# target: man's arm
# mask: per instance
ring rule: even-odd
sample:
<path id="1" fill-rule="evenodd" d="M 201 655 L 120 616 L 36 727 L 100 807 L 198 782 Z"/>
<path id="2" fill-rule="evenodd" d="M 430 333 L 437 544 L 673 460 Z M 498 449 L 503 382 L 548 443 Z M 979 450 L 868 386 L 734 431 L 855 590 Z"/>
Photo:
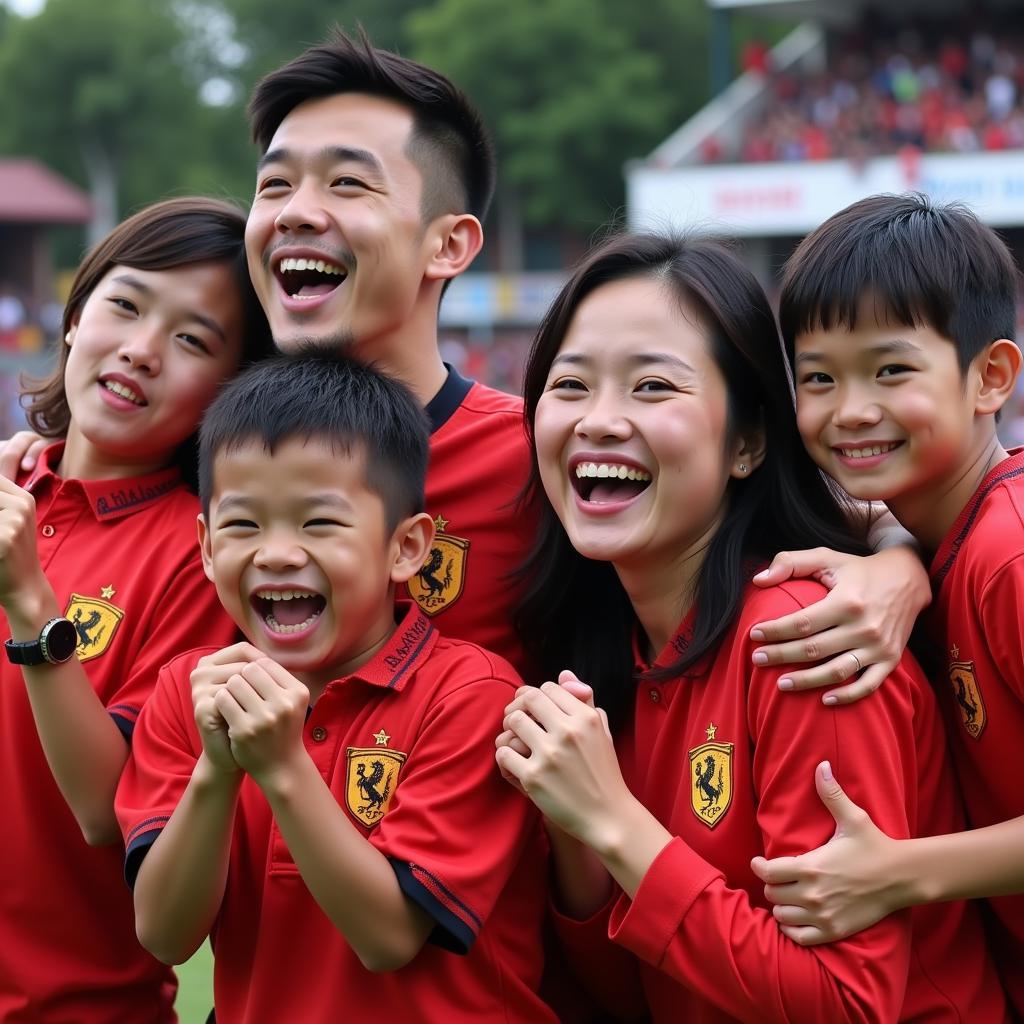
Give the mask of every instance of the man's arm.
<path id="1" fill-rule="evenodd" d="M 216 708 L 227 724 L 232 756 L 263 790 L 289 850 L 311 894 L 369 971 L 390 971 L 402 967 L 417 955 L 430 934 L 435 922 L 403 893 L 391 862 L 356 829 L 338 803 L 301 742 L 309 695 L 305 686 L 269 658 L 258 657 L 232 676 L 216 696 Z"/>

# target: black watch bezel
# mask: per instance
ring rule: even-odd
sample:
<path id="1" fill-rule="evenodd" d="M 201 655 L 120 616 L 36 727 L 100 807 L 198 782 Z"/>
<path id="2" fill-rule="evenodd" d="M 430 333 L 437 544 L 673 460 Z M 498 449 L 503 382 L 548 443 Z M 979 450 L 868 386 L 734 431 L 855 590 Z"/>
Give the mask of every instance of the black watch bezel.
<path id="1" fill-rule="evenodd" d="M 55 617 L 44 624 L 36 641 L 18 642 L 12 639 L 6 640 L 5 647 L 9 661 L 15 664 L 24 665 L 61 664 L 68 661 L 74 655 L 78 642 L 78 634 L 73 623 L 65 617 Z"/>

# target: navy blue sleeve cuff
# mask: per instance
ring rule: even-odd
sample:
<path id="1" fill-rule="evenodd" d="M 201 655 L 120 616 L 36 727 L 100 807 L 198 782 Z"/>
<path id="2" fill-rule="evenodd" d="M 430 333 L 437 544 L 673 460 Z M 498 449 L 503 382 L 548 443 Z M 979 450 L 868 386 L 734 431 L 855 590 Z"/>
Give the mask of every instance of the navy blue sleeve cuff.
<path id="1" fill-rule="evenodd" d="M 141 865 L 147 853 L 161 832 L 168 819 L 167 817 L 160 817 L 139 827 L 131 839 L 126 849 L 124 872 L 125 881 L 129 888 L 133 889 Z"/>
<path id="2" fill-rule="evenodd" d="M 134 719 L 130 720 L 125 718 L 114 711 L 110 711 L 110 716 L 128 744 L 131 744 L 135 723 Z"/>
<path id="3" fill-rule="evenodd" d="M 461 955 L 467 954 L 475 941 L 477 933 L 440 901 L 434 893 L 417 879 L 409 863 L 388 857 L 404 895 L 415 903 L 430 917 L 435 921 L 435 926 L 428 938 L 429 942 L 451 952 Z M 440 891 L 444 892 L 454 903 L 460 902 L 437 879 L 430 876 Z"/>

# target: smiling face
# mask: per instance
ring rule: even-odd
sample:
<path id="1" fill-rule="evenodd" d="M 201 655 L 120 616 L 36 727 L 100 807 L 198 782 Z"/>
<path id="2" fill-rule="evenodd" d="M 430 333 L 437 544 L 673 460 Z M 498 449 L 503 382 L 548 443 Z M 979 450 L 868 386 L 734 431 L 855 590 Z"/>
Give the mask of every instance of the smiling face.
<path id="1" fill-rule="evenodd" d="M 118 265 L 107 272 L 87 298 L 71 328 L 64 383 L 71 418 L 62 468 L 63 475 L 85 478 L 128 476 L 158 470 L 173 461 L 178 447 L 194 430 L 221 382 L 236 370 L 241 356 L 242 307 L 234 275 L 226 264 L 207 263 L 151 272 Z"/>
<path id="2" fill-rule="evenodd" d="M 305 343 L 332 349 L 352 343 L 361 359 L 377 359 L 400 341 L 418 303 L 430 306 L 430 317 L 436 318 L 437 294 L 424 295 L 425 274 L 432 243 L 421 217 L 422 174 L 406 153 L 413 126 L 413 115 L 396 101 L 360 94 L 339 94 L 302 103 L 283 118 L 258 169 L 255 196 L 245 232 L 250 273 L 279 349 L 290 353 Z"/>
<path id="3" fill-rule="evenodd" d="M 727 438 L 728 403 L 725 384 L 697 318 L 685 316 L 673 294 L 652 279 L 633 278 L 602 285 L 581 302 L 549 371 L 545 389 L 537 405 L 533 428 L 542 486 L 575 549 L 586 557 L 638 568 L 675 565 L 712 535 L 720 520 L 729 476 L 742 476 L 736 445 Z"/>
<path id="4" fill-rule="evenodd" d="M 271 456 L 259 441 L 217 453 L 214 464 L 214 487 L 207 521 L 200 520 L 200 538 L 207 575 L 214 581 L 223 606 L 253 644 L 313 688 L 350 672 L 363 663 L 394 629 L 393 584 L 416 569 L 423 557 L 408 567 L 403 560 L 402 524 L 393 532 L 388 530 L 383 499 L 367 487 L 363 455 L 337 452 L 325 441 L 290 439 L 280 444 Z"/>
<path id="5" fill-rule="evenodd" d="M 975 414 L 975 373 L 971 367 L 962 375 L 954 344 L 929 327 L 912 328 L 879 322 L 866 308 L 855 329 L 819 330 L 798 336 L 795 345 L 798 426 L 806 446 L 818 465 L 854 497 L 889 502 L 900 519 L 899 505 L 909 503 L 923 508 L 937 500 L 963 473 L 981 436 Z"/>

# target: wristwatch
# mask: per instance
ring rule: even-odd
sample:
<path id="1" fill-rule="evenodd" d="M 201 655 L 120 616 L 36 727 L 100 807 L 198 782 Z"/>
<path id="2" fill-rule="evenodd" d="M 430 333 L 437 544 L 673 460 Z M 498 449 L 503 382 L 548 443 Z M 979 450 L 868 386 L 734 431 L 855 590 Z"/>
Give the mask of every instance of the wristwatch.
<path id="1" fill-rule="evenodd" d="M 59 664 L 68 661 L 74 653 L 78 642 L 77 630 L 72 622 L 63 617 L 56 617 L 47 622 L 42 628 L 38 640 L 26 642 L 17 642 L 9 638 L 4 645 L 9 661 L 14 664 L 35 666 L 46 663 Z"/>

